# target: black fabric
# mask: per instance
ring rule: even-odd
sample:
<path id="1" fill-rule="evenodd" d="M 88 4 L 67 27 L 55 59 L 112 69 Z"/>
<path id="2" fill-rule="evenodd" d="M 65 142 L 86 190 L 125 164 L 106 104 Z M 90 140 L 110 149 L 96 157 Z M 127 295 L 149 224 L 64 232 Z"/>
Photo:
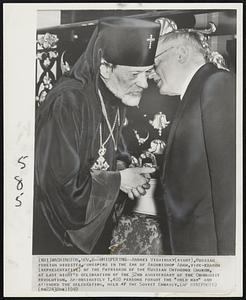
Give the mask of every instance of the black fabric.
<path id="1" fill-rule="evenodd" d="M 100 44 L 96 43 L 98 31 L 96 28 L 85 52 L 79 59 L 71 71 L 68 77 L 63 77 L 50 92 L 42 105 L 37 110 L 35 136 L 35 189 L 33 227 L 33 254 L 65 254 L 77 252 L 84 253 L 91 253 L 102 235 L 107 238 L 103 231 L 114 210 L 114 206 L 119 193 L 120 181 L 120 174 L 116 171 L 116 159 L 121 156 L 120 149 L 124 149 L 124 143 L 121 139 L 121 128 L 117 125 L 114 133 L 116 139 L 121 146 L 117 153 L 111 138 L 106 145 L 107 150 L 105 157 L 110 167 L 107 171 L 94 171 L 90 169 L 98 157 L 99 143 L 99 124 L 102 123 L 103 142 L 109 136 L 109 130 L 102 115 L 100 102 L 98 96 L 98 88 L 101 89 L 109 119 L 112 125 L 119 107 L 121 123 L 124 118 L 125 108 L 117 98 L 111 94 L 99 79 L 100 51 Z M 107 251 L 106 242 L 100 242 L 102 246 L 96 250 L 102 254 Z"/>
<path id="2" fill-rule="evenodd" d="M 171 254 L 208 255 L 235 255 L 235 218 L 236 202 L 235 181 L 236 175 L 235 161 L 236 157 L 235 153 L 236 147 L 235 132 L 235 78 L 231 73 L 218 69 L 211 64 L 206 64 L 194 75 L 180 104 L 170 129 L 167 147 L 165 154 L 161 180 L 163 187 L 163 196 L 159 201 L 165 204 L 170 240 Z"/>
<path id="3" fill-rule="evenodd" d="M 115 65 L 136 66 L 149 66 L 154 64 L 155 54 L 159 35 L 160 27 L 158 23 L 132 18 L 106 18 L 99 21 L 99 33 L 98 40 L 101 45 L 103 57 L 106 61 Z"/>

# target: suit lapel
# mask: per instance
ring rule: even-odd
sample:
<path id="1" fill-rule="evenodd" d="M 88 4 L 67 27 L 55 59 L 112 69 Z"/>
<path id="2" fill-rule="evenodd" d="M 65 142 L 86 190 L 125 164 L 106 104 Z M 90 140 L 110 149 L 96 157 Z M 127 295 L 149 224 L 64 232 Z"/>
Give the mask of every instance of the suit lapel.
<path id="1" fill-rule="evenodd" d="M 167 144 L 167 147 L 165 151 L 163 165 L 161 180 L 163 183 L 165 179 L 166 167 L 170 151 L 174 138 L 177 126 L 180 120 L 184 110 L 186 103 L 185 98 L 185 96 L 181 102 L 179 103 L 177 111 L 173 120 L 172 123 L 169 133 Z"/>

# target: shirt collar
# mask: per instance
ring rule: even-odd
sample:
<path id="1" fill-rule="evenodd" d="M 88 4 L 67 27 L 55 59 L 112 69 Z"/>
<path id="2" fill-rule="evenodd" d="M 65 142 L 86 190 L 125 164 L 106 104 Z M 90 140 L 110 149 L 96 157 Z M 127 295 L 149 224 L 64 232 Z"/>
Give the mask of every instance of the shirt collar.
<path id="1" fill-rule="evenodd" d="M 196 73 L 205 63 L 203 63 L 199 65 L 194 68 L 186 77 L 185 82 L 183 86 L 183 89 L 180 95 L 180 100 L 182 100 L 191 81 L 193 77 Z"/>

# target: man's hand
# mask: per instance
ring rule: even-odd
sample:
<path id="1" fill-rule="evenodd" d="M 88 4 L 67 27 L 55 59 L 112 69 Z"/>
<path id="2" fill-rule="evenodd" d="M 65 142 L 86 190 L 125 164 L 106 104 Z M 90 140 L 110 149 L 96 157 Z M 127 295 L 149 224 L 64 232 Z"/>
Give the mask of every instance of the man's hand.
<path id="1" fill-rule="evenodd" d="M 138 167 L 134 168 L 128 168 L 124 170 L 120 171 L 121 177 L 121 184 L 120 188 L 123 192 L 127 193 L 129 198 L 133 200 L 136 197 L 140 197 L 140 196 L 145 194 L 147 189 L 150 187 L 149 183 L 150 177 L 150 173 L 151 173 L 155 172 L 155 168 L 147 167 Z"/>

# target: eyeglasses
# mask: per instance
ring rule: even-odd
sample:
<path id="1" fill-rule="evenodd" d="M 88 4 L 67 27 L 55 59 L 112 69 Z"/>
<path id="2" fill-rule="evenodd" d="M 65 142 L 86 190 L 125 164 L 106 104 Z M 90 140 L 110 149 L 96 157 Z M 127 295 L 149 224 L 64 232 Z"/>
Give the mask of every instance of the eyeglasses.
<path id="1" fill-rule="evenodd" d="M 172 46 L 168 48 L 160 53 L 156 56 L 154 57 L 156 58 L 170 50 L 176 47 Z"/>

